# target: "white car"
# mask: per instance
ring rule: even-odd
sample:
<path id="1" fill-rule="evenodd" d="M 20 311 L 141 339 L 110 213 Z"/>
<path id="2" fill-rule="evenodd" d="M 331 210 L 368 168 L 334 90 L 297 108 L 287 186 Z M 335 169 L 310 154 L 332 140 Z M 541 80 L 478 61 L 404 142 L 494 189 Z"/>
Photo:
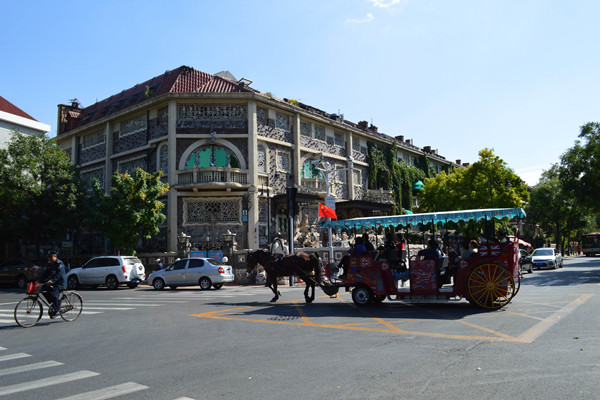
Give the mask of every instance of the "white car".
<path id="1" fill-rule="evenodd" d="M 561 253 L 557 249 L 548 247 L 549 248 L 541 248 L 535 249 L 531 255 L 531 259 L 533 268 L 549 268 L 554 269 L 563 267 L 563 259 Z"/>
<path id="2" fill-rule="evenodd" d="M 132 256 L 103 256 L 92 258 L 81 267 L 71 269 L 67 275 L 67 285 L 69 289 L 75 289 L 81 285 L 96 287 L 104 284 L 109 289 L 117 289 L 119 285 L 125 284 L 130 288 L 135 288 L 142 281 L 146 278 L 145 268 L 141 261 L 136 257 Z"/>
<path id="3" fill-rule="evenodd" d="M 164 269 L 151 273 L 146 281 L 157 290 L 161 290 L 168 286 L 174 290 L 179 286 L 193 286 L 198 285 L 203 290 L 208 290 L 212 286 L 216 289 L 220 289 L 224 283 L 234 282 L 233 268 L 218 261 L 210 258 L 188 258 L 178 260 Z"/>

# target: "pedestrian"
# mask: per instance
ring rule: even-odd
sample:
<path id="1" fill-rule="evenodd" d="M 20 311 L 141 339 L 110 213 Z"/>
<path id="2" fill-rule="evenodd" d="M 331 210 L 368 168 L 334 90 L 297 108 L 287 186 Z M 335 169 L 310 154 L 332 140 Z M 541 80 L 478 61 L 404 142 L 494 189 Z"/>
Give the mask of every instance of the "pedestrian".
<path id="1" fill-rule="evenodd" d="M 157 258 L 155 261 L 156 265 L 155 266 L 155 271 L 158 271 L 163 269 L 164 267 L 163 263 L 162 263 L 160 258 Z"/>

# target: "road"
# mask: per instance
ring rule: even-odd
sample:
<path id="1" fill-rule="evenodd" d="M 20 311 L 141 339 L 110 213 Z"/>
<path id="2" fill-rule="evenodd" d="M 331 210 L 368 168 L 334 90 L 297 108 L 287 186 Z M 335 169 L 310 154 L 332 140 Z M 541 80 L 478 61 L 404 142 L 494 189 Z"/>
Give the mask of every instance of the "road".
<path id="1" fill-rule="evenodd" d="M 196 288 L 159 291 L 146 287 L 110 291 L 103 289 L 79 291 L 84 298 L 84 314 L 73 323 L 44 318 L 35 328 L 19 328 L 12 319 L 12 309 L 23 293 L 7 288 L 0 289 L 0 398 L 13 399 L 197 399 L 508 399 L 599 399 L 600 343 L 598 336 L 600 297 L 600 258 L 573 257 L 565 260 L 564 269 L 537 271 L 524 277 L 520 291 L 510 304 L 498 311 L 484 311 L 473 308 L 466 301 L 438 304 L 409 304 L 385 302 L 379 307 L 356 308 L 347 292 L 332 299 L 317 289 L 319 297 L 310 306 L 303 302 L 302 287 L 283 287 L 280 303 L 270 304 L 271 292 L 263 287 L 227 286 L 220 290 L 201 291 Z"/>

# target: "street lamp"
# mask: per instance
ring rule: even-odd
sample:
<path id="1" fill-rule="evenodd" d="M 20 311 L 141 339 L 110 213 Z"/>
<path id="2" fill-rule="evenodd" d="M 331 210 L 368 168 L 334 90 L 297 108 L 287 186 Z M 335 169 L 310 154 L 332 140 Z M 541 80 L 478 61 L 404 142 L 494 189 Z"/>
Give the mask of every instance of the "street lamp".
<path id="1" fill-rule="evenodd" d="M 269 186 L 267 186 L 266 191 L 267 213 L 266 235 L 267 239 L 267 243 L 270 243 L 270 224 L 271 220 L 270 199 L 270 190 Z M 263 196 L 265 195 L 264 185 L 262 185 L 260 195 Z"/>

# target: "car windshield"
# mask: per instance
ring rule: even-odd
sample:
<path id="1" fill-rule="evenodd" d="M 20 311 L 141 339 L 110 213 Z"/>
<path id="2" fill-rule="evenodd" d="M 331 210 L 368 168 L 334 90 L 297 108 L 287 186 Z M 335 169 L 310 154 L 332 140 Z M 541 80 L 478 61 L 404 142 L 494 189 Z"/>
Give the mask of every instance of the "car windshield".
<path id="1" fill-rule="evenodd" d="M 553 250 L 549 249 L 538 249 L 534 251 L 532 255 L 535 256 L 552 256 L 553 254 Z"/>

